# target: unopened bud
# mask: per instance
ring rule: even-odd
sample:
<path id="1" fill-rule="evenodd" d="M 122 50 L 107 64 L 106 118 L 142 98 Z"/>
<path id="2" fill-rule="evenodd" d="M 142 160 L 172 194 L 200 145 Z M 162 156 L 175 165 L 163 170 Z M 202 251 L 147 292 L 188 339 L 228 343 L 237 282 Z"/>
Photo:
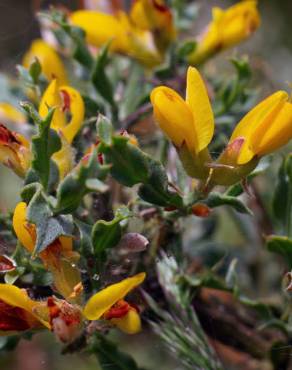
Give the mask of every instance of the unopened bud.
<path id="1" fill-rule="evenodd" d="M 195 216 L 204 218 L 209 217 L 210 213 L 211 213 L 211 209 L 206 205 L 202 203 L 198 203 L 192 206 L 192 214 L 196 215 Z"/>

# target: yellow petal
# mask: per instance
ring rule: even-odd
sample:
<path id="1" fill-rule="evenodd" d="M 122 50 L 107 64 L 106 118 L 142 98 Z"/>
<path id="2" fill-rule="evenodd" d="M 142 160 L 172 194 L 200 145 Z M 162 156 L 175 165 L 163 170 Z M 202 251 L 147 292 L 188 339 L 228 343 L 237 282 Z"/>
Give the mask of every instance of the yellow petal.
<path id="1" fill-rule="evenodd" d="M 139 314 L 135 309 L 131 308 L 127 314 L 123 317 L 121 318 L 114 318 L 109 321 L 115 326 L 119 328 L 119 329 L 127 334 L 135 334 L 141 331 L 141 320 Z"/>
<path id="2" fill-rule="evenodd" d="M 74 165 L 74 152 L 72 147 L 62 135 L 61 137 L 62 145 L 62 149 L 57 152 L 53 154 L 52 158 L 56 163 L 58 167 L 60 180 L 63 180 L 66 175 L 71 171 Z"/>
<path id="3" fill-rule="evenodd" d="M 71 14 L 70 19 L 71 23 L 83 29 L 86 33 L 86 39 L 88 43 L 99 48 L 108 42 L 112 41 L 111 45 L 111 49 L 117 51 L 125 52 L 128 50 L 127 35 L 127 31 L 119 21 L 117 17 L 107 14 L 99 12 L 86 10 L 79 10 Z"/>
<path id="4" fill-rule="evenodd" d="M 67 84 L 68 82 L 66 73 L 65 68 L 60 58 L 54 49 L 48 44 L 40 39 L 38 39 L 33 41 L 30 48 L 23 58 L 23 63 L 24 67 L 28 68 L 35 58 L 37 58 L 41 65 L 43 73 L 49 81 L 57 78 L 60 84 Z"/>
<path id="5" fill-rule="evenodd" d="M 257 146 L 259 142 L 259 139 L 268 128 L 284 105 L 288 98 L 287 93 L 283 91 L 278 91 L 267 98 L 250 111 L 237 125 L 231 137 L 230 142 L 234 141 L 236 138 L 243 137 L 245 140 L 238 158 L 237 164 L 244 164 L 251 160 L 254 155 L 257 154 Z"/>
<path id="6" fill-rule="evenodd" d="M 70 101 L 69 103 L 70 107 L 69 107 L 71 115 L 71 119 L 62 130 L 63 135 L 68 142 L 71 143 L 76 135 L 79 131 L 83 123 L 85 111 L 84 103 L 82 98 L 78 91 L 71 87 L 67 86 L 61 86 L 59 90 L 63 92 L 67 93 Z"/>
<path id="7" fill-rule="evenodd" d="M 36 314 L 37 308 L 40 306 L 41 302 L 31 300 L 28 296 L 24 290 L 22 290 L 15 286 L 7 284 L 0 284 L 0 299 L 12 306 L 21 308 L 28 312 L 44 325 L 48 328 L 50 328 L 50 324 L 45 320 Z"/>
<path id="8" fill-rule="evenodd" d="M 84 308 L 83 313 L 86 318 L 90 320 L 97 320 L 101 318 L 103 314 L 107 311 L 118 301 L 123 298 L 132 290 L 143 282 L 145 278 L 145 273 L 140 273 L 132 277 L 127 278 L 118 283 L 111 285 L 100 291 L 90 298 L 86 304 Z"/>
<path id="9" fill-rule="evenodd" d="M 186 102 L 190 108 L 192 112 L 194 120 L 194 129 L 196 133 L 198 143 L 197 152 L 199 152 L 207 147 L 211 140 L 213 136 L 214 132 L 214 118 L 212 109 L 206 88 L 201 76 L 197 69 L 193 67 L 189 67 L 187 74 Z"/>
<path id="10" fill-rule="evenodd" d="M 17 123 L 21 124 L 26 122 L 26 118 L 24 114 L 10 104 L 5 102 L 1 102 L 0 105 L 0 117 L 1 121 L 8 121 L 13 123 Z"/>
<path id="11" fill-rule="evenodd" d="M 270 153 L 287 144 L 291 140 L 292 136 L 292 103 L 285 103 L 284 107 L 281 109 L 276 118 L 266 132 L 264 132 L 262 136 L 258 138 L 257 149 L 257 155 L 262 156 Z"/>
<path id="12" fill-rule="evenodd" d="M 33 238 L 32 233 L 33 229 L 28 229 L 27 224 L 26 216 L 26 212 L 27 206 L 25 202 L 22 202 L 18 203 L 14 211 L 13 218 L 13 227 L 17 237 L 23 246 L 31 253 L 33 252 L 35 244 L 35 238 Z"/>
<path id="13" fill-rule="evenodd" d="M 39 113 L 42 118 L 46 117 L 49 111 L 49 108 L 56 108 L 51 122 L 51 128 L 57 130 L 63 128 L 66 124 L 66 120 L 65 115 L 62 111 L 62 101 L 61 96 L 59 90 L 59 84 L 55 78 L 49 85 L 45 91 L 42 97 L 39 108 Z"/>
<path id="14" fill-rule="evenodd" d="M 154 110 L 154 116 L 160 127 L 172 142 L 179 148 L 185 141 L 191 151 L 196 151 L 197 147 L 197 139 L 195 135 L 193 117 L 191 110 L 184 100 L 173 90 L 163 85 L 152 90 L 150 97 Z"/>

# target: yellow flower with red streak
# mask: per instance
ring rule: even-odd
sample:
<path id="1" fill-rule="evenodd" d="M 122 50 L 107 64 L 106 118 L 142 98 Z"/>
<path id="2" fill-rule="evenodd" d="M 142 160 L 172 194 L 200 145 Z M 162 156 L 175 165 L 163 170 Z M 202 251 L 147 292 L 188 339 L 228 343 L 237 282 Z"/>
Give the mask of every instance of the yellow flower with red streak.
<path id="1" fill-rule="evenodd" d="M 52 330 L 59 339 L 65 343 L 70 343 L 80 335 L 82 328 L 85 319 L 90 320 L 105 320 L 112 325 L 129 334 L 135 334 L 141 330 L 141 321 L 137 308 L 122 299 L 145 280 L 145 273 L 140 273 L 125 279 L 115 284 L 110 285 L 92 296 L 83 308 L 77 304 L 73 304 L 65 300 L 57 298 L 53 296 L 41 301 L 32 300 L 28 296 L 26 291 L 15 286 L 6 284 L 0 284 L 0 335 L 8 335 L 32 329 L 39 329 L 46 328 Z"/>
<path id="2" fill-rule="evenodd" d="M 85 111 L 83 99 L 77 90 L 69 86 L 63 85 L 59 85 L 55 78 L 49 85 L 43 95 L 39 107 L 39 113 L 42 118 L 45 118 L 50 108 L 55 108 L 51 124 L 51 128 L 57 131 L 61 139 L 62 144 L 62 148 L 51 157 L 57 164 L 59 171 L 60 179 L 64 178 L 74 166 L 74 153 L 71 146 L 72 142 L 79 131 L 83 124 Z M 23 135 L 9 130 L 4 126 L 0 124 L 0 162 L 14 170 L 19 176 L 24 177 L 30 166 L 32 156 L 30 143 Z M 11 117 L 13 120 L 23 118 L 21 112 L 17 112 L 10 107 L 4 106 L 4 112 L 9 121 Z M 68 115 L 70 115 L 70 119 L 66 120 Z M 0 114 L 1 112 L 1 104 L 0 106 Z"/>
<path id="3" fill-rule="evenodd" d="M 56 79 L 54 79 L 47 88 L 42 97 L 39 108 L 39 113 L 42 118 L 45 118 L 50 108 L 55 108 L 50 127 L 58 132 L 61 138 L 62 144 L 61 150 L 54 154 L 52 158 L 57 163 L 59 170 L 60 177 L 62 180 L 69 171 L 74 167 L 74 155 L 71 144 L 76 135 L 79 131 L 83 124 L 85 111 L 84 103 L 82 98 L 78 91 L 70 86 L 60 85 Z M 67 118 L 68 113 L 70 113 L 70 118 L 68 122 Z"/>
<path id="4" fill-rule="evenodd" d="M 85 10 L 80 10 L 72 13 L 70 17 L 71 23 L 83 29 L 86 33 L 86 39 L 89 44 L 96 47 L 100 47 L 110 41 L 110 47 L 112 51 L 128 55 L 138 60 L 143 64 L 147 66 L 152 67 L 161 63 L 163 59 L 163 54 L 170 43 L 175 37 L 175 31 L 173 23 L 172 14 L 165 4 L 163 0 L 136 0 L 128 16 L 124 11 L 120 11 L 113 15 L 95 11 Z"/>
<path id="5" fill-rule="evenodd" d="M 208 179 L 215 184 L 229 185 L 239 181 L 253 170 L 261 157 L 274 151 L 287 144 L 292 137 L 292 105 L 286 92 L 280 91 L 273 94 L 260 103 L 247 114 L 243 118 L 236 127 L 225 150 L 214 164 L 207 148 L 212 139 L 214 131 L 214 119 L 206 88 L 198 71 L 193 67 L 189 67 L 187 75 L 187 85 L 186 100 L 182 99 L 174 90 L 164 86 L 157 87 L 152 91 L 151 96 L 154 112 L 154 116 L 160 127 L 176 147 L 186 171 L 191 176 L 205 180 Z"/>
<path id="6" fill-rule="evenodd" d="M 16 132 L 11 131 L 7 129 L 4 125 L 0 124 L 0 163 L 1 163 L 10 168 L 18 175 L 21 177 L 24 177 L 26 172 L 30 166 L 31 156 L 30 145 L 27 139 L 22 135 Z"/>
<path id="7" fill-rule="evenodd" d="M 26 53 L 23 58 L 23 66 L 27 68 L 33 63 L 36 58 L 37 58 L 42 68 L 42 73 L 44 74 L 48 81 L 52 81 L 53 79 L 57 79 L 61 85 L 68 85 L 68 80 L 65 68 L 62 61 L 52 46 L 47 43 L 41 39 L 37 39 L 32 42 L 29 50 Z"/>
<path id="8" fill-rule="evenodd" d="M 189 55 L 188 60 L 189 63 L 194 65 L 199 64 L 219 52 L 235 45 L 246 39 L 256 31 L 260 24 L 260 16 L 257 7 L 257 0 L 245 0 L 238 3 L 225 10 L 218 8 L 219 7 L 213 8 L 213 21 L 208 25 L 206 30 L 197 41 L 197 45 L 194 51 Z"/>

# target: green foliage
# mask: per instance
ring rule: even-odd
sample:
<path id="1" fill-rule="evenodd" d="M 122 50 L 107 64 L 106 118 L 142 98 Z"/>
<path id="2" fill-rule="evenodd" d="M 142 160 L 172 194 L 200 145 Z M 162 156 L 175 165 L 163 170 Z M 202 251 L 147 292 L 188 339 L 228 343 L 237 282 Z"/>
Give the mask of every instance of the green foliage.
<path id="1" fill-rule="evenodd" d="M 267 243 L 267 249 L 271 252 L 275 253 L 284 257 L 285 261 L 290 269 L 292 269 L 292 240 L 287 237 L 271 235 L 271 236 L 267 237 L 266 241 Z"/>
<path id="2" fill-rule="evenodd" d="M 51 179 L 54 174 L 55 169 L 55 178 L 56 176 L 56 168 L 51 158 L 53 154 L 61 149 L 61 141 L 56 131 L 50 128 L 51 121 L 53 117 L 54 112 L 54 108 L 50 109 L 48 114 L 45 119 L 41 119 L 38 114 L 34 109 L 33 106 L 28 103 L 23 103 L 22 106 L 27 112 L 33 120 L 37 128 L 37 133 L 32 139 L 32 151 L 33 153 L 32 168 L 39 179 L 44 188 L 47 189 L 51 182 L 55 182 Z"/>
<path id="3" fill-rule="evenodd" d="M 109 221 L 100 220 L 96 222 L 92 229 L 92 243 L 94 250 L 94 252 L 97 256 L 102 254 L 105 250 L 113 247 L 117 245 L 120 239 L 122 234 L 121 221 L 125 220 L 130 217 L 129 211 L 125 206 L 124 208 L 118 209 L 113 220 Z"/>
<path id="4" fill-rule="evenodd" d="M 205 201 L 205 203 L 211 208 L 215 208 L 219 206 L 226 205 L 227 205 L 233 208 L 238 212 L 252 215 L 252 211 L 239 199 L 233 196 L 226 195 L 219 193 L 215 192 L 211 192 Z"/>
<path id="5" fill-rule="evenodd" d="M 100 365 L 103 370 L 142 370 L 130 356 L 125 353 L 121 352 L 113 342 L 109 340 L 104 336 L 99 334 L 95 334 L 91 344 L 90 352 L 91 352 L 97 355 L 98 359 Z"/>
<path id="6" fill-rule="evenodd" d="M 54 216 L 50 204 L 49 199 L 45 195 L 41 189 L 35 193 L 30 202 L 27 211 L 27 217 L 28 221 L 36 225 L 36 229 L 37 237 L 34 251 L 33 256 L 37 255 L 44 250 L 51 244 L 60 236 L 71 236 L 73 231 L 72 216 L 58 215 L 60 216 Z"/>
<path id="7" fill-rule="evenodd" d="M 292 208 L 292 156 L 290 153 L 287 157 L 283 158 L 283 160 L 279 170 L 276 187 L 273 200 L 273 208 L 274 214 L 276 218 L 281 224 L 283 228 L 286 232 L 288 236 L 291 236 L 292 228 L 291 212 Z"/>
<path id="8" fill-rule="evenodd" d="M 57 201 L 54 212 L 57 213 L 70 213 L 77 209 L 81 202 L 85 194 L 89 193 L 96 182 L 92 184 L 92 181 L 96 181 L 104 179 L 108 171 L 108 166 L 101 166 L 98 161 L 96 150 L 94 150 L 86 161 L 81 161 L 73 171 L 65 177 L 65 178 L 59 185 L 57 191 Z M 99 189 L 94 189 L 104 191 L 108 189 L 102 182 L 98 182 Z"/>

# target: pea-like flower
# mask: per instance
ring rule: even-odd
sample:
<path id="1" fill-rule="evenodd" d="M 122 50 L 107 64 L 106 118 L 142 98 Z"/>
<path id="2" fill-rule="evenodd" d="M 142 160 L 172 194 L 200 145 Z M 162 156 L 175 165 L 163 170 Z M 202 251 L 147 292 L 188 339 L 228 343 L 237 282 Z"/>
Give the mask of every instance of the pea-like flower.
<path id="1" fill-rule="evenodd" d="M 54 154 L 52 158 L 57 164 L 59 169 L 60 179 L 64 178 L 67 173 L 71 170 L 74 164 L 72 149 L 70 145 L 82 126 L 83 125 L 85 110 L 83 99 L 77 90 L 69 86 L 63 85 L 59 85 L 58 81 L 54 79 L 47 88 L 42 97 L 39 108 L 39 113 L 42 118 L 45 118 L 50 108 L 55 108 L 50 127 L 58 132 L 62 141 L 62 146 L 61 150 Z M 69 122 L 67 118 L 69 113 L 70 117 Z"/>
<path id="2" fill-rule="evenodd" d="M 169 9 L 162 0 L 137 0 L 130 11 L 129 15 L 122 11 L 120 11 L 113 15 L 96 11 L 84 10 L 80 10 L 72 13 L 70 17 L 71 23 L 83 29 L 86 33 L 86 39 L 89 44 L 96 47 L 100 47 L 110 41 L 110 47 L 112 51 L 128 55 L 136 59 L 143 64 L 147 66 L 152 67 L 162 62 L 164 53 L 169 44 L 175 37 L 175 31 L 171 13 Z"/>
<path id="3" fill-rule="evenodd" d="M 192 67 L 188 67 L 187 78 L 186 96 L 185 100 L 172 89 L 165 86 L 156 87 L 151 93 L 151 101 L 153 106 L 155 118 L 160 127 L 172 142 L 175 146 L 181 159 L 186 171 L 190 176 L 205 179 L 208 175 L 209 169 L 204 165 L 206 161 L 212 161 L 207 147 L 213 137 L 214 129 L 214 117 L 206 88 L 202 79 L 198 71 Z"/>
<path id="4" fill-rule="evenodd" d="M 24 177 L 30 165 L 31 159 L 30 145 L 27 139 L 22 135 L 16 132 L 8 130 L 4 125 L 0 124 L 0 163 L 1 163 L 10 168 L 18 175 L 21 177 Z"/>
<path id="5" fill-rule="evenodd" d="M 141 330 L 141 322 L 137 306 L 128 303 L 124 300 L 125 296 L 143 282 L 145 278 L 145 273 L 141 273 L 125 279 L 117 283 L 110 285 L 93 295 L 83 307 L 80 305 L 52 296 L 40 301 L 34 300 L 30 298 L 25 290 L 12 285 L 4 284 L 0 284 L 0 335 L 10 335 L 32 329 L 48 329 L 53 331 L 58 338 L 65 343 L 70 343 L 80 335 L 85 319 L 90 320 L 104 320 L 128 334 L 135 334 Z"/>
<path id="6" fill-rule="evenodd" d="M 37 39 L 32 42 L 29 50 L 26 53 L 23 58 L 23 66 L 27 68 L 34 62 L 35 58 L 37 58 L 42 68 L 42 72 L 49 82 L 53 80 L 53 79 L 57 79 L 60 84 L 64 85 L 68 84 L 67 74 L 64 66 L 62 61 L 53 47 L 41 39 Z"/>
<path id="7" fill-rule="evenodd" d="M 199 64 L 219 52 L 238 44 L 246 39 L 257 30 L 260 24 L 260 16 L 257 7 L 257 1 L 253 0 L 245 0 L 247 1 L 242 1 L 228 8 L 227 10 L 223 10 L 217 7 L 213 9 L 213 19 L 207 27 L 205 32 L 201 35 L 197 41 L 197 45 L 194 51 L 189 56 L 188 60 L 190 64 L 195 65 Z"/>
<path id="8" fill-rule="evenodd" d="M 225 150 L 218 159 L 216 163 L 231 166 L 231 171 L 226 167 L 225 169 L 221 168 L 215 169 L 212 177 L 213 181 L 225 185 L 235 181 L 255 168 L 258 163 L 260 158 L 277 150 L 288 143 L 292 137 L 292 104 L 289 100 L 288 94 L 284 91 L 278 91 L 268 97 L 256 106 L 247 114 L 243 118 L 236 126 Z"/>
<path id="9" fill-rule="evenodd" d="M 292 105 L 286 92 L 280 91 L 273 94 L 260 103 L 244 116 L 235 129 L 226 148 L 216 161 L 212 159 L 207 148 L 212 139 L 214 131 L 214 120 L 212 110 L 206 89 L 198 71 L 193 67 L 189 67 L 187 75 L 187 85 L 186 100 L 182 99 L 174 90 L 164 86 L 156 87 L 150 95 L 154 110 L 154 116 L 160 127 L 175 146 L 186 171 L 190 176 L 208 181 L 216 185 L 230 185 L 239 181 L 250 173 L 257 165 L 261 157 L 275 151 L 288 143 L 292 136 Z"/>
<path id="10" fill-rule="evenodd" d="M 45 250 L 40 253 L 40 257 L 43 262 L 45 267 L 52 273 L 55 289 L 66 298 L 75 300 L 79 298 L 77 293 L 81 293 L 82 288 L 76 293 L 76 287 L 80 287 L 81 278 L 80 273 L 76 266 L 76 263 L 79 258 L 79 254 L 73 251 L 73 242 L 72 237 L 65 236 L 61 236 L 49 245 Z M 26 214 L 27 210 L 27 206 L 25 202 L 21 202 L 16 205 L 13 217 L 13 227 L 18 239 L 28 252 L 33 254 L 37 238 L 35 225 L 28 222 Z"/>

